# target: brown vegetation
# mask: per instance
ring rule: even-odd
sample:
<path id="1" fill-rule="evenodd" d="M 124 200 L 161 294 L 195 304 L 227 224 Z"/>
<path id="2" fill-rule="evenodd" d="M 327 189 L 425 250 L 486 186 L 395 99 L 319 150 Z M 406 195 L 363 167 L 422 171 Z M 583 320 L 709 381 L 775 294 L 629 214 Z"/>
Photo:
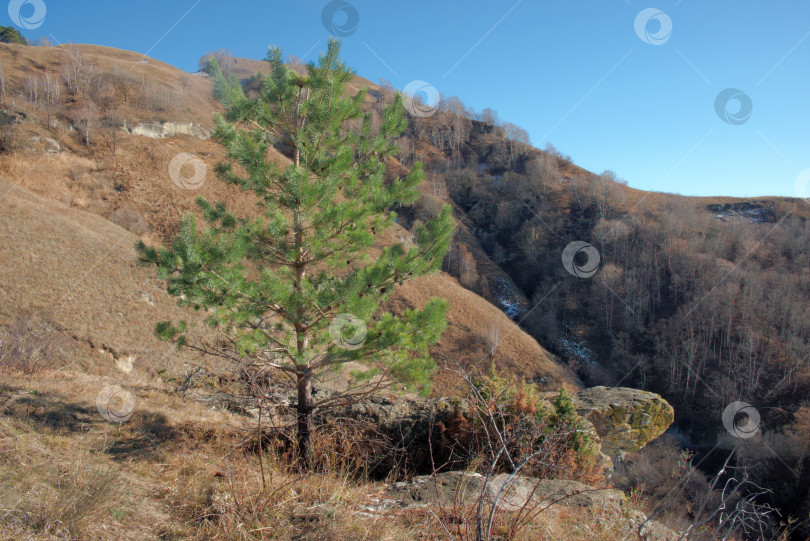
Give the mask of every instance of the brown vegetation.
<path id="1" fill-rule="evenodd" d="M 118 127 L 153 121 L 188 121 L 209 129 L 216 105 L 206 76 L 189 74 L 136 53 L 89 45 L 29 48 L 0 43 L 0 101 L 10 114 L 0 113 L 0 237 L 0 368 L 4 375 L 0 429 L 0 474 L 4 482 L 0 515 L 12 538 L 80 534 L 87 538 L 149 534 L 166 538 L 271 536 L 275 532 L 296 532 L 303 538 L 375 538 L 388 529 L 395 538 L 441 537 L 441 527 L 428 513 L 367 517 L 360 510 L 379 485 L 350 484 L 345 475 L 334 473 L 300 479 L 267 456 L 271 490 L 262 491 L 256 455 L 232 444 L 243 433 L 227 429 L 229 414 L 214 413 L 165 391 L 202 361 L 158 342 L 151 335 L 153 321 L 181 315 L 149 271 L 137 268 L 132 246 L 138 235 L 158 243 L 169 239 L 198 194 L 248 212 L 254 202 L 220 183 L 206 182 L 197 191 L 181 190 L 167 176 L 168 163 L 177 152 L 195 152 L 211 168 L 223 155 L 215 143 L 183 135 L 162 141 L 128 134 Z M 428 175 L 422 200 L 413 208 L 399 209 L 401 225 L 381 245 L 406 237 L 412 220 L 429 218 L 444 200 L 454 204 L 460 229 L 444 272 L 398 288 L 389 306 L 396 311 L 421 304 L 435 294 L 450 300 L 449 328 L 433 352 L 440 364 L 464 357 L 468 367 L 489 368 L 489 364 L 554 388 L 589 383 L 635 385 L 661 392 L 675 407 L 680 425 L 697 439 L 713 437 L 719 431 L 716 412 L 737 397 L 754 397 L 766 423 L 801 442 L 807 439 L 806 399 L 810 377 L 806 306 L 810 293 L 807 250 L 810 207 L 796 200 L 763 197 L 756 200 L 774 220 L 749 224 L 742 213 L 719 221 L 708 206 L 752 203 L 731 198 L 689 198 L 630 189 L 608 171 L 598 176 L 583 170 L 550 145 L 544 152 L 529 147 L 525 131 L 499 120 L 495 111 L 471 112 L 456 98 L 447 98 L 433 117 L 414 119 L 401 143 L 403 164 L 424 161 Z M 116 433 L 94 416 L 92 403 L 102 378 L 134 378 L 141 413 Z M 630 486 L 644 486 L 649 500 L 658 474 L 667 486 L 683 473 L 684 458 L 663 442 L 636 460 Z M 561 510 L 533 530 L 552 537 L 605 536 L 596 516 Z M 603 267 L 591 280 L 574 279 L 560 267 L 561 249 L 577 238 L 598 248 Z M 755 477 L 758 482 L 786 482 L 780 503 L 791 514 L 808 511 L 807 483 L 793 483 L 793 475 L 771 457 Z M 529 307 L 512 320 L 497 305 L 493 289 L 504 280 Z M 434 395 L 463 391 L 463 380 L 442 369 L 434 377 Z M 367 105 L 373 109 L 390 99 L 385 87 L 357 78 L 351 88 L 370 87 Z M 244 80 L 267 68 L 265 62 L 234 58 L 232 73 Z M 586 342 L 596 364 L 561 346 L 562 338 Z M 666 514 L 677 524 L 697 499 L 679 499 Z M 88 425 L 80 430 L 52 421 L 68 411 Z M 806 451 L 786 462 L 803 474 L 808 471 Z M 55 329 L 63 338 L 58 352 L 43 347 Z M 15 320 L 26 309 L 49 323 Z M 357 451 L 348 439 L 339 444 L 348 456 Z M 134 361 L 134 377 L 121 371 Z M 104 506 L 86 496 L 103 495 Z M 20 374 L 38 373 L 35 383 Z M 575 528 L 584 519 L 592 529 Z M 63 371 L 43 373 L 43 365 Z"/>

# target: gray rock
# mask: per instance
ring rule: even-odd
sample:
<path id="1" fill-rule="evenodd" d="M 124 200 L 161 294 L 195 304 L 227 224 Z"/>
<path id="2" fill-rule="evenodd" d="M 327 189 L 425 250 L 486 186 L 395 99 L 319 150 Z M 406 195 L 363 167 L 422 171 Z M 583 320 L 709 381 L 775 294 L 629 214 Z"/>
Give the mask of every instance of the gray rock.
<path id="1" fill-rule="evenodd" d="M 495 503 L 500 511 L 530 510 L 536 512 L 557 507 L 588 509 L 596 512 L 607 520 L 616 520 L 621 524 L 618 539 L 637 540 L 674 541 L 680 537 L 677 533 L 654 521 L 648 521 L 645 513 L 626 507 L 626 499 L 622 491 L 610 488 L 598 488 L 570 480 L 537 479 L 523 476 L 496 475 L 487 480 L 482 474 L 454 471 L 441 473 L 431 476 L 418 476 L 406 482 L 400 482 L 389 486 L 381 496 L 362 509 L 369 516 L 398 509 L 437 507 L 448 509 L 468 509 L 477 505 L 482 496 L 487 507 Z"/>
<path id="2" fill-rule="evenodd" d="M 140 123 L 133 127 L 129 128 L 125 123 L 123 129 L 133 135 L 144 136 L 154 138 L 162 138 L 171 137 L 179 135 L 188 135 L 202 139 L 207 139 L 211 137 L 209 131 L 191 122 L 151 122 L 147 123 Z"/>
<path id="3" fill-rule="evenodd" d="M 582 391 L 573 396 L 572 400 L 579 414 L 589 420 L 594 426 L 601 439 L 601 451 L 610 457 L 621 456 L 625 453 L 641 449 L 648 443 L 661 435 L 674 422 L 674 410 L 664 399 L 657 394 L 636 389 L 616 387 L 593 387 Z"/>

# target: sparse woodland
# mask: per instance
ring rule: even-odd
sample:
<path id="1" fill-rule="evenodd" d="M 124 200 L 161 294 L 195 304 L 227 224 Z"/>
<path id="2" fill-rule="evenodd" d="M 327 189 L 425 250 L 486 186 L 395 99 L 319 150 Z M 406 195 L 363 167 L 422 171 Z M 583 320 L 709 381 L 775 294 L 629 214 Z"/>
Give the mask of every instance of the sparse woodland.
<path id="1" fill-rule="evenodd" d="M 413 119 L 409 143 L 417 148 L 426 140 L 443 153 L 424 156 L 427 171 L 443 178 L 448 196 L 488 257 L 503 269 L 537 309 L 515 319 L 545 347 L 567 361 L 589 385 L 630 385 L 659 392 L 675 406 L 678 430 L 699 446 L 714 444 L 720 412 L 733 400 L 748 400 L 762 409 L 766 430 L 791 434 L 810 393 L 810 324 L 806 317 L 810 288 L 809 255 L 810 225 L 798 200 L 770 201 L 755 221 L 742 215 L 720 220 L 706 206 L 686 197 L 632 193 L 610 170 L 598 175 L 581 170 L 549 144 L 544 153 L 528 146 L 521 131 L 498 121 L 492 110 L 476 115 L 453 98 L 443 101 L 434 117 Z M 781 508 L 797 514 L 807 500 L 806 455 L 793 451 L 781 457 L 754 455 L 740 461 L 755 468 L 755 481 L 765 483 L 778 477 L 779 493 L 774 496 Z M 599 249 L 601 269 L 591 280 L 572 280 L 560 264 L 560 253 L 570 240 L 584 240 Z M 446 267 L 467 287 L 483 294 L 487 277 L 474 272 L 477 263 L 463 244 L 450 254 Z M 427 192 L 413 209 L 414 217 L 429 216 L 433 194 Z M 573 341 L 587 346 L 584 350 L 565 347 Z"/>

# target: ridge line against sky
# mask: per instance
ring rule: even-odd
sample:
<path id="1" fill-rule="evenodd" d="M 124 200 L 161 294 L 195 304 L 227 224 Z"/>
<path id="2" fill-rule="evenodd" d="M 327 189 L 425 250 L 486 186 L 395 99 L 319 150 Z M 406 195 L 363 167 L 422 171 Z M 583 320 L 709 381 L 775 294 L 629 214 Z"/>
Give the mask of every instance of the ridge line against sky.
<path id="1" fill-rule="evenodd" d="M 65 0 L 10 0 L 3 24 L 16 26 L 29 40 L 48 35 L 55 42 L 91 43 L 141 52 L 188 71 L 196 71 L 198 58 L 208 50 L 226 48 L 238 57 L 263 58 L 268 44 L 279 44 L 287 54 L 314 59 L 332 34 L 343 39 L 343 56 L 359 75 L 376 82 L 381 76 L 401 90 L 414 81 L 424 81 L 446 96 L 456 96 L 477 111 L 489 107 L 498 111 L 501 119 L 524 127 L 540 149 L 549 141 L 578 165 L 597 173 L 609 168 L 635 188 L 685 194 L 751 197 L 765 195 L 810 197 L 810 70 L 810 0 L 764 4 L 751 1 L 702 3 L 691 0 L 658 1 L 653 7 L 630 0 L 542 3 L 531 0 L 415 2 L 406 4 L 366 0 L 217 2 L 213 0 L 119 3 L 86 0 L 79 4 Z"/>

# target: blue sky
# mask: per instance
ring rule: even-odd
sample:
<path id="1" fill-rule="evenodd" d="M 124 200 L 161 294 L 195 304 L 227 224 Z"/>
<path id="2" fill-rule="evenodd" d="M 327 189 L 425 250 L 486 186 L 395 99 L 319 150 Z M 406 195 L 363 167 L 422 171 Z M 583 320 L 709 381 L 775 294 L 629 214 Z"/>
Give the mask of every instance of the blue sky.
<path id="1" fill-rule="evenodd" d="M 637 0 L 500 1 L 456 0 L 395 2 L 388 0 L 351 0 L 333 19 L 338 26 L 344 23 L 347 11 L 353 8 L 360 19 L 354 32 L 344 38 L 343 55 L 358 74 L 376 82 L 381 76 L 401 89 L 414 80 L 425 80 L 446 96 L 457 96 L 478 111 L 488 106 L 498 111 L 501 118 L 526 128 L 538 148 L 549 141 L 578 164 L 597 173 L 609 168 L 636 188 L 693 195 L 731 195 L 745 197 L 762 195 L 809 196 L 795 181 L 810 165 L 810 0 L 760 2 L 675 0 L 649 2 Z M 321 19 L 327 1 L 269 0 L 226 2 L 206 0 L 115 2 L 96 0 L 11 0 L 12 7 L 21 3 L 24 18 L 34 15 L 33 2 L 44 2 L 47 11 L 40 27 L 21 31 L 28 39 L 45 35 L 58 42 L 91 43 L 138 51 L 193 72 L 200 56 L 210 49 L 227 48 L 240 57 L 263 58 L 268 44 L 279 44 L 285 53 L 311 60 L 325 47 L 329 34 Z M 727 88 L 739 89 L 752 106 L 748 117 L 736 98 L 720 109 L 726 118 L 745 117 L 732 124 L 721 119 L 714 104 L 718 95 Z M 13 24 L 8 13 L 2 12 L 0 25 Z"/>

